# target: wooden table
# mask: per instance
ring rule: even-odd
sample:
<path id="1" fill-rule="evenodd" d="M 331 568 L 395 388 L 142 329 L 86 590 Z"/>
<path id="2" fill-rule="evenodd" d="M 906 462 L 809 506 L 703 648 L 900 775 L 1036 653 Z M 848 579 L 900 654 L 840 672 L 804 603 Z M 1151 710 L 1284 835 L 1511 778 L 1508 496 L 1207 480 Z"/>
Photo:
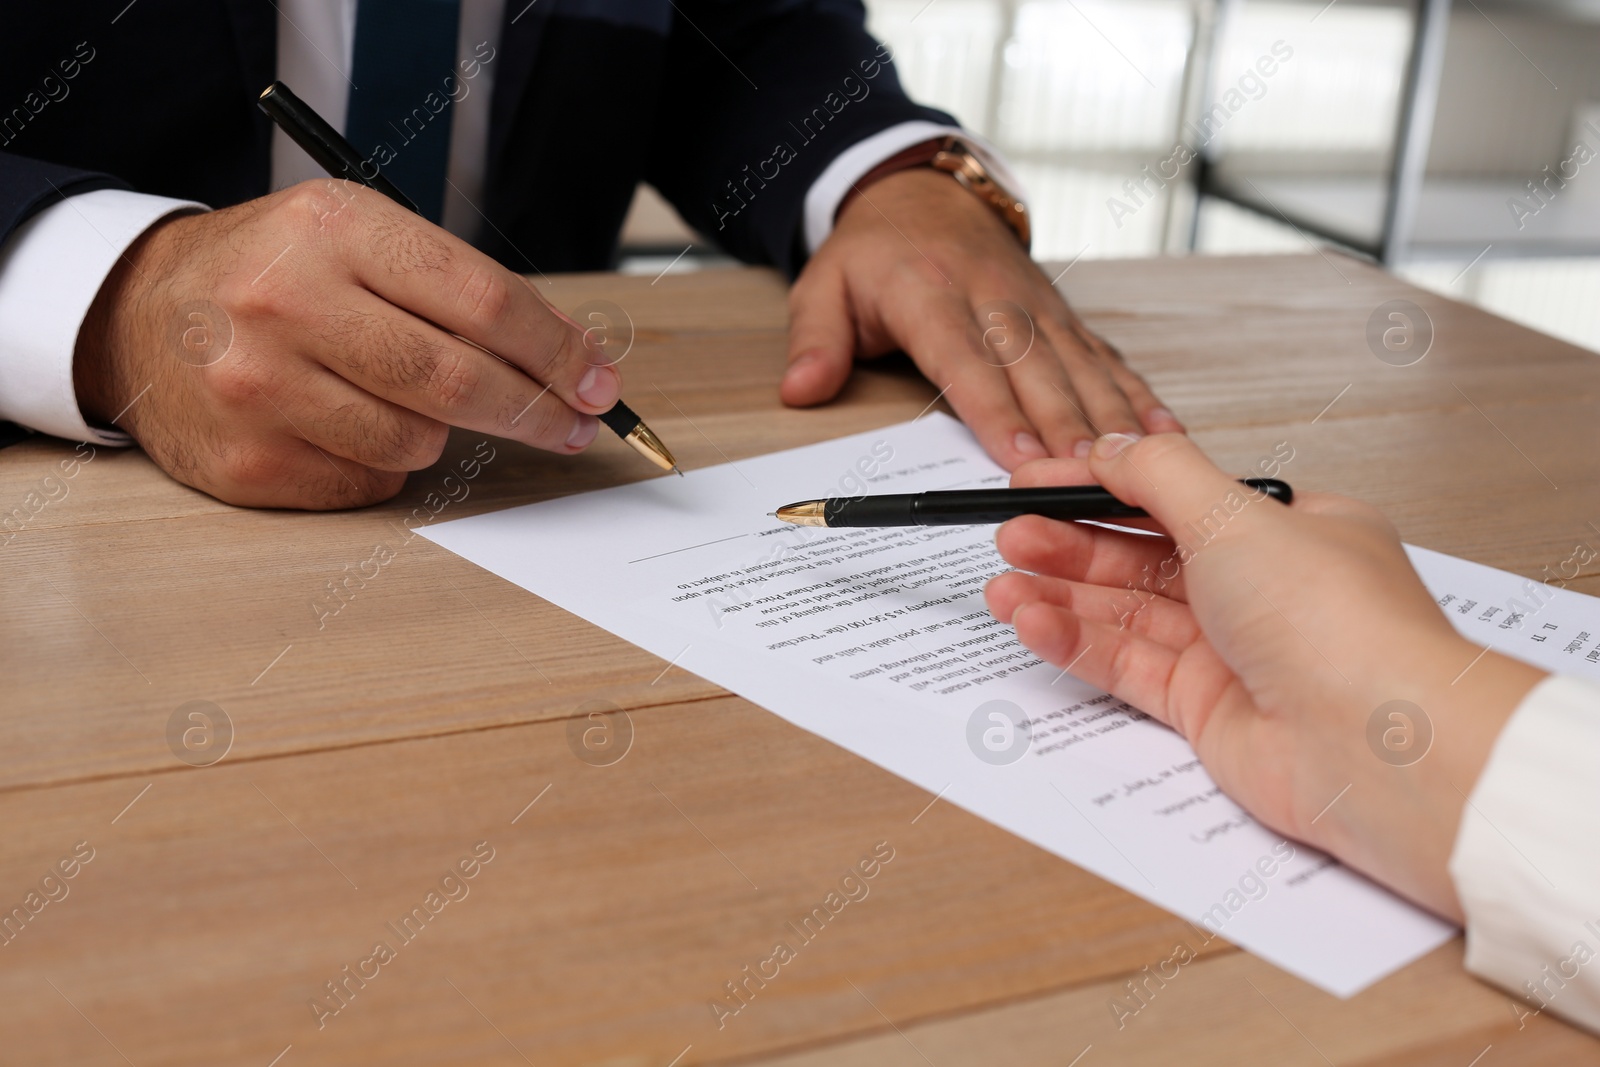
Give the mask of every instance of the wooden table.
<path id="1" fill-rule="evenodd" d="M 490 575 L 405 530 L 448 495 L 436 521 L 627 481 L 649 472 L 610 437 L 573 461 L 500 442 L 471 482 L 445 480 L 482 440 L 458 434 L 443 461 L 387 506 L 333 515 L 237 511 L 167 480 L 139 453 L 100 449 L 61 477 L 71 447 L 40 439 L 0 452 L 0 513 L 29 501 L 22 529 L 2 545 L 5 713 L 0 719 L 0 908 L 21 907 L 60 860 L 93 851 L 0 949 L 0 1062 L 34 1065 L 165 1064 L 892 1064 L 1560 1064 L 1600 1060 L 1600 1042 L 1545 1016 L 1519 1029 L 1504 995 L 1464 975 L 1459 940 L 1345 1002 L 1218 941 L 1118 1030 L 1109 1006 L 1133 974 L 1166 958 L 1189 929 L 1177 918 L 946 803 Z M 1418 290 L 1347 259 L 1306 257 L 1080 263 L 1066 288 L 1091 323 L 1118 344 L 1220 460 L 1241 466 L 1288 440 L 1295 485 L 1348 492 L 1385 508 L 1410 541 L 1532 576 L 1599 540 L 1595 418 L 1600 366 L 1594 355 Z M 934 394 L 902 361 L 858 372 L 841 403 L 815 411 L 784 411 L 775 398 L 785 353 L 783 285 L 768 272 L 743 271 L 644 279 L 598 275 L 552 279 L 547 293 L 567 309 L 599 295 L 625 307 L 639 327 L 626 364 L 630 401 L 694 468 L 912 418 Z M 879 841 L 895 850 L 869 891 L 720 1028 L 710 1006 Z M 1425 307 L 1438 334 L 1425 360 L 1402 369 L 1379 362 L 1364 339 L 1372 310 L 1398 296 Z M 575 757 L 568 730 L 590 700 L 628 709 L 634 743 L 620 763 L 596 768 Z M 210 767 L 179 760 L 168 727 L 191 700 L 217 704 L 232 723 L 231 749 Z M 445 888 L 409 943 L 390 930 L 476 848 L 494 858 Z M 326 584 L 360 572 L 334 616 Z M 397 945 L 388 961 L 370 962 L 379 939 Z M 1593 566 L 1573 587 L 1600 594 Z"/>

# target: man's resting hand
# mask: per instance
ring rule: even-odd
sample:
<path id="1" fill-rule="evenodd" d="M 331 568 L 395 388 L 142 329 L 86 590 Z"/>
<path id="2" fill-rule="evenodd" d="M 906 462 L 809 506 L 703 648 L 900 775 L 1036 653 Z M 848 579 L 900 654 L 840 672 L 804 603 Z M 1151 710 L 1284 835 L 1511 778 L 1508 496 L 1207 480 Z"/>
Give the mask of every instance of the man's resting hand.
<path id="1" fill-rule="evenodd" d="M 929 168 L 900 171 L 871 184 L 839 211 L 834 230 L 808 263 L 791 291 L 790 363 L 780 391 L 785 403 L 808 406 L 832 399 L 842 389 L 855 359 L 876 357 L 899 349 L 908 354 L 997 462 L 1010 471 L 1025 461 L 1051 456 L 1083 458 L 1099 433 L 1181 432 L 1182 425 L 1112 347 L 1085 326 L 997 214 L 948 175 Z"/>

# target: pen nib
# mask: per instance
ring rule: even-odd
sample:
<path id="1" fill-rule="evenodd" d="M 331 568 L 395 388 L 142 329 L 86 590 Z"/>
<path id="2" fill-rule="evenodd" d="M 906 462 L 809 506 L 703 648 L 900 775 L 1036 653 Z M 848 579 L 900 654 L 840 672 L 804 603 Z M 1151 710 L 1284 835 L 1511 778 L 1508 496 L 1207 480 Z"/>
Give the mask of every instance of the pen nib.
<path id="1" fill-rule="evenodd" d="M 684 477 L 684 472 L 677 466 L 675 465 L 671 468 L 673 472 L 677 473 L 679 477 Z"/>
<path id="2" fill-rule="evenodd" d="M 826 516 L 826 500 L 813 500 L 799 502 L 782 506 L 772 516 L 793 525 L 828 527 Z"/>

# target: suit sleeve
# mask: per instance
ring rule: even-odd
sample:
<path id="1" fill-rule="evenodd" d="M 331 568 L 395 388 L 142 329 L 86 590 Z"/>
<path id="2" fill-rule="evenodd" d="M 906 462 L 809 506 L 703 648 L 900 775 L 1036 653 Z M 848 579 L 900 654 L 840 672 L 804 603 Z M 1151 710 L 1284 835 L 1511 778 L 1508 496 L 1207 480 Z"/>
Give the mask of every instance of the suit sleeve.
<path id="1" fill-rule="evenodd" d="M 15 230 L 34 214 L 65 197 L 98 189 L 127 188 L 125 184 L 107 175 L 46 162 L 0 151 L 0 247 L 8 241 Z"/>
<path id="2" fill-rule="evenodd" d="M 831 163 L 853 145 L 900 124 L 918 122 L 955 127 L 952 117 L 909 101 L 898 83 L 889 49 L 866 33 L 864 8 L 858 0 L 681 0 L 676 4 L 656 129 L 646 162 L 645 175 L 696 229 L 745 261 L 773 264 L 793 275 L 806 258 L 802 227 L 807 193 Z"/>

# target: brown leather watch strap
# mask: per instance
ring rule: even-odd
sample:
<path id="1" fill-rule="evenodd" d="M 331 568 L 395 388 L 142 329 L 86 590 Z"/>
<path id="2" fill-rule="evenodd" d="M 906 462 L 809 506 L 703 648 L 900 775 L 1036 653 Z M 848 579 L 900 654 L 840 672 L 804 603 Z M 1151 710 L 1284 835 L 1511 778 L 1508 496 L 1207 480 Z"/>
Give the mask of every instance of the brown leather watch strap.
<path id="1" fill-rule="evenodd" d="M 1031 226 L 1026 207 L 992 177 L 979 159 L 954 136 L 947 136 L 911 145 L 878 164 L 856 181 L 840 201 L 835 217 L 864 189 L 880 179 L 904 170 L 927 167 L 947 173 L 963 187 L 990 207 L 1015 232 L 1026 250 L 1031 245 Z"/>
<path id="2" fill-rule="evenodd" d="M 859 178 L 843 196 L 835 213 L 834 219 L 863 190 L 879 180 L 899 171 L 931 165 L 934 158 L 943 150 L 945 138 L 941 137 L 909 146 L 881 162 Z"/>

